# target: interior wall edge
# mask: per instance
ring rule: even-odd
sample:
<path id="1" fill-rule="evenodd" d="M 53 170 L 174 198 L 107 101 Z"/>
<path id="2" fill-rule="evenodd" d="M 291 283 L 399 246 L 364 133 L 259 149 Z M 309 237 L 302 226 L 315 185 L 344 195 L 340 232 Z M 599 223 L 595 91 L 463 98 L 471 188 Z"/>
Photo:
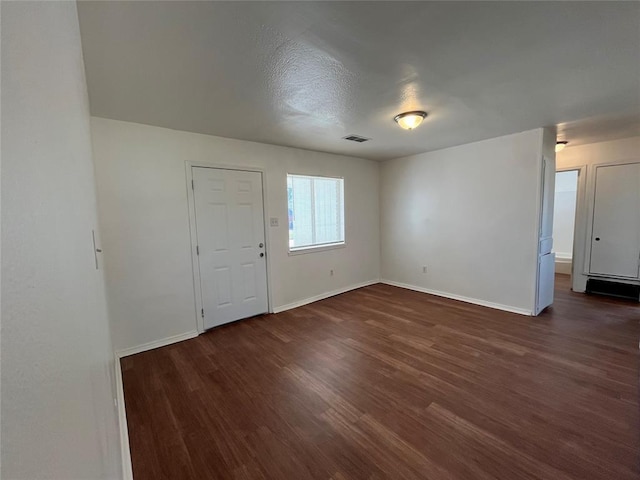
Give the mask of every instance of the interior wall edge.
<path id="1" fill-rule="evenodd" d="M 121 478 L 121 466 L 113 355 L 101 257 L 95 249 L 100 244 L 89 110 L 76 2 L 2 2 L 2 186 L 2 392 L 1 458 L 3 478 L 22 479 L 45 478 L 76 479 Z"/>
<path id="2" fill-rule="evenodd" d="M 126 406 L 124 396 L 124 389 L 120 357 L 116 354 L 114 357 L 114 363 L 116 390 L 116 399 L 117 403 L 121 453 L 122 471 L 123 480 L 133 480 L 132 464 L 131 457 L 127 418 L 126 413 Z"/>

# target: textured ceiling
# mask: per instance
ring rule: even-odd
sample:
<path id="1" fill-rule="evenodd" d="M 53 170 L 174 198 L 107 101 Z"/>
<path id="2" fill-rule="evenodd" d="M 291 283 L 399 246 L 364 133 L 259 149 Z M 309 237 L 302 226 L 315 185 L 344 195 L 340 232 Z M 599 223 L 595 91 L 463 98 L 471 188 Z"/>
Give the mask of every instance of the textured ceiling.
<path id="1" fill-rule="evenodd" d="M 640 133 L 640 2 L 627 2 L 127 2 L 79 2 L 80 23 L 92 115 L 221 136 L 383 160 L 550 125 L 561 124 L 561 134 L 574 144 L 610 139 L 621 131 Z M 418 130 L 402 131 L 392 120 L 396 113 L 417 109 L 429 111 L 429 117 Z M 353 133 L 373 139 L 362 144 L 345 141 L 341 137 Z"/>

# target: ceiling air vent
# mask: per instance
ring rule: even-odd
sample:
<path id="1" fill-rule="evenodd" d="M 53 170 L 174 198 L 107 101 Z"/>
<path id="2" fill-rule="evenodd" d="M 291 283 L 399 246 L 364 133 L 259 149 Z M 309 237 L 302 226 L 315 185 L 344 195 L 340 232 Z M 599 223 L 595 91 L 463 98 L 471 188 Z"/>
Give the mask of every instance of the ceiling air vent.
<path id="1" fill-rule="evenodd" d="M 353 134 L 352 134 L 344 137 L 343 138 L 343 139 L 360 143 L 366 142 L 367 141 L 371 139 L 367 138 Z"/>

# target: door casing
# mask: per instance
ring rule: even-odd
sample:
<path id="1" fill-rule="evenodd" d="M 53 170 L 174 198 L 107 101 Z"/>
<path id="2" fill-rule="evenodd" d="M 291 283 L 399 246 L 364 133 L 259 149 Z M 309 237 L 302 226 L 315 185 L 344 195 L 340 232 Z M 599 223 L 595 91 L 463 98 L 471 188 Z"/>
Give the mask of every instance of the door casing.
<path id="1" fill-rule="evenodd" d="M 580 165 L 580 166 L 557 168 L 555 173 L 571 171 L 577 171 L 576 200 L 576 205 L 574 215 L 574 227 L 572 248 L 571 279 L 571 284 L 573 289 L 573 280 L 577 273 L 579 276 L 582 262 L 578 261 L 577 254 L 579 250 L 579 245 L 581 240 L 586 234 L 581 217 L 584 206 L 586 190 L 586 175 L 587 165 Z"/>
<path id="2" fill-rule="evenodd" d="M 228 165 L 221 164 L 185 161 L 186 182 L 189 216 L 189 227 L 191 246 L 192 274 L 195 310 L 194 308 L 196 328 L 199 334 L 205 331 L 204 323 L 201 313 L 203 306 L 202 294 L 200 287 L 201 277 L 199 261 L 196 248 L 197 244 L 194 188 L 192 188 L 193 180 L 192 168 L 195 167 L 242 171 L 255 172 L 261 173 L 262 185 L 263 207 L 263 219 L 265 235 L 266 268 L 267 286 L 267 292 L 268 312 L 273 314 L 273 308 L 271 282 L 271 265 L 269 225 L 267 214 L 269 211 L 267 190 L 266 171 L 262 168 L 250 166 Z"/>

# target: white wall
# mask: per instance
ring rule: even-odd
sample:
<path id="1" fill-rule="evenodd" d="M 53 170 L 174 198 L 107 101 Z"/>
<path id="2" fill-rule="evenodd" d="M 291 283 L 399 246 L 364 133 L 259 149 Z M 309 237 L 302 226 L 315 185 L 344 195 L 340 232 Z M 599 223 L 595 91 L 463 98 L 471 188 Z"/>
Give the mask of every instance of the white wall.
<path id="1" fill-rule="evenodd" d="M 537 245 L 543 141 L 543 129 L 538 129 L 517 134 L 383 162 L 381 172 L 381 216 L 382 278 L 386 281 L 529 314 L 534 309 L 537 260 Z M 423 266 L 427 266 L 427 272 L 423 274 Z"/>
<path id="2" fill-rule="evenodd" d="M 595 186 L 595 166 L 601 164 L 616 164 L 640 161 L 640 136 L 622 139 L 577 146 L 569 146 L 557 154 L 557 168 L 561 169 L 577 167 L 584 167 L 585 178 L 581 180 L 584 190 L 578 194 L 575 233 L 575 249 L 573 253 L 573 271 L 572 286 L 573 290 L 581 292 L 585 291 L 586 286 L 588 266 L 586 262 L 589 256 L 589 239 L 591 235 L 591 228 L 590 221 L 592 217 Z"/>
<path id="3" fill-rule="evenodd" d="M 8 479 L 99 479 L 120 477 L 120 467 L 117 422 L 111 378 L 113 367 L 102 271 L 95 269 L 91 230 L 96 228 L 96 206 L 88 105 L 77 15 L 75 2 L 2 2 L 2 322 L 1 357 L 2 369 L 2 477 Z"/>
<path id="4" fill-rule="evenodd" d="M 379 163 L 367 160 L 216 137 L 99 118 L 92 118 L 92 132 L 97 174 L 99 208 L 105 254 L 107 285 L 115 349 L 120 350 L 194 331 L 196 324 L 185 167 L 185 161 L 264 168 L 266 173 L 266 199 L 267 217 L 279 217 L 279 226 L 267 229 L 268 253 L 270 257 L 272 306 L 277 309 L 308 298 L 379 279 L 379 207 L 378 195 Z M 346 247 L 337 249 L 292 256 L 288 255 L 286 175 L 288 173 L 342 176 L 345 182 Z M 328 274 L 331 268 L 335 272 L 333 278 Z"/>
<path id="5" fill-rule="evenodd" d="M 557 257 L 571 260 L 573 247 L 573 240 L 578 176 L 575 170 L 559 172 L 556 175 L 554 210 L 554 221 L 553 230 L 554 250 Z"/>

